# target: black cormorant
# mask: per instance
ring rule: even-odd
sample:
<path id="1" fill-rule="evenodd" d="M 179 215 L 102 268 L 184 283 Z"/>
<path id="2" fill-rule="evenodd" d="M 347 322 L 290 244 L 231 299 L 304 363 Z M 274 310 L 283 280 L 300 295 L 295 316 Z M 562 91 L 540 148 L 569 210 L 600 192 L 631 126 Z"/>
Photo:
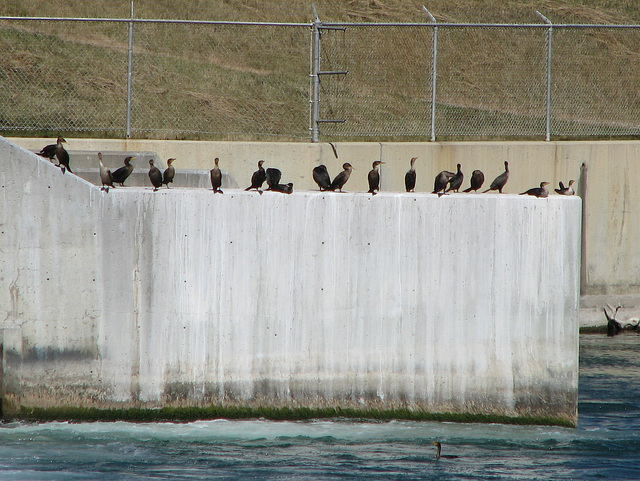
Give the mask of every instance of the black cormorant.
<path id="1" fill-rule="evenodd" d="M 410 169 L 406 172 L 405 177 L 405 183 L 406 191 L 409 192 L 414 191 L 416 183 L 416 172 L 414 166 L 417 157 L 413 157 L 410 161 Z"/>
<path id="2" fill-rule="evenodd" d="M 65 169 L 72 173 L 73 173 L 69 165 L 69 155 L 67 151 L 63 147 L 62 143 L 66 143 L 66 140 L 62 136 L 58 136 L 57 139 L 56 144 L 51 144 L 46 146 L 39 152 L 36 154 L 50 159 L 48 160 L 52 161 L 55 156 L 59 162 L 55 166 L 61 167 L 62 173 L 65 173 Z"/>
<path id="3" fill-rule="evenodd" d="M 342 192 L 342 189 L 348 180 L 352 172 L 353 168 L 350 163 L 343 163 L 343 171 L 336 175 L 330 186 L 328 190 L 334 191 L 337 189 Z"/>
<path id="4" fill-rule="evenodd" d="M 445 192 L 452 191 L 458 192 L 460 187 L 462 184 L 464 177 L 464 175 L 461 170 L 461 164 L 457 164 L 457 171 L 455 175 L 451 178 L 449 182 L 449 186 Z"/>
<path id="5" fill-rule="evenodd" d="M 331 180 L 327 169 L 325 165 L 323 164 L 316 166 L 313 170 L 313 178 L 319 187 L 320 190 L 328 190 L 331 184 Z"/>
<path id="6" fill-rule="evenodd" d="M 287 184 L 276 184 L 270 189 L 273 191 L 279 192 L 287 194 L 291 194 L 293 191 L 293 183 L 289 183 Z"/>
<path id="7" fill-rule="evenodd" d="M 129 156 L 124 159 L 124 166 L 119 168 L 112 173 L 112 178 L 114 183 L 119 183 L 122 187 L 126 179 L 130 176 L 134 169 L 130 162 L 137 157 Z"/>
<path id="8" fill-rule="evenodd" d="M 168 189 L 169 187 L 168 183 L 172 183 L 175 175 L 175 169 L 172 165 L 172 163 L 177 159 L 173 158 L 169 158 L 167 161 L 167 168 L 164 170 L 162 183 L 167 186 Z"/>
<path id="9" fill-rule="evenodd" d="M 605 308 L 603 308 L 604 313 L 607 320 L 607 336 L 612 337 L 618 334 L 622 329 L 622 324 L 616 320 L 617 311 L 619 310 L 621 306 L 618 306 L 615 310 L 613 317 L 610 316 Z"/>
<path id="10" fill-rule="evenodd" d="M 163 181 L 161 172 L 158 168 L 154 166 L 153 158 L 149 160 L 150 169 L 148 173 L 151 182 L 154 188 L 153 191 L 157 191 L 162 185 L 162 181 Z"/>
<path id="11" fill-rule="evenodd" d="M 51 144 L 47 145 L 39 152 L 37 152 L 37 155 L 47 158 L 51 161 L 53 161 L 53 159 L 56 155 L 59 148 L 63 148 L 62 143 L 65 143 L 66 141 L 62 136 L 58 136 L 55 144 Z"/>
<path id="12" fill-rule="evenodd" d="M 565 187 L 562 181 L 559 182 L 559 188 L 554 190 L 556 191 L 555 192 L 561 195 L 574 195 L 575 193 L 574 189 L 572 187 L 575 181 L 570 179 L 569 184 L 569 185 Z"/>
<path id="13" fill-rule="evenodd" d="M 265 173 L 266 177 L 266 181 L 269 186 L 267 190 L 274 190 L 274 187 L 277 186 L 280 182 L 282 174 L 280 170 L 276 168 L 268 168 Z"/>
<path id="14" fill-rule="evenodd" d="M 434 189 L 432 193 L 437 193 L 440 195 L 444 194 L 447 185 L 451 179 L 455 174 L 449 171 L 442 171 L 435 177 L 434 184 Z"/>
<path id="15" fill-rule="evenodd" d="M 263 167 L 264 161 L 263 159 L 258 162 L 258 170 L 253 173 L 251 180 L 251 185 L 244 190 L 247 191 L 255 188 L 258 192 L 262 193 L 261 188 L 266 179 L 266 173 Z"/>
<path id="16" fill-rule="evenodd" d="M 504 186 L 508 180 L 509 174 L 508 161 L 504 161 L 505 168 L 505 172 L 504 172 L 494 179 L 494 180 L 491 184 L 489 189 L 487 189 L 484 193 L 488 192 L 492 190 L 498 190 L 501 194 Z"/>
<path id="17" fill-rule="evenodd" d="M 385 162 L 377 160 L 373 162 L 372 166 L 372 170 L 368 174 L 368 179 L 369 189 L 368 193 L 375 195 L 377 190 L 379 192 L 380 180 L 379 166 Z"/>
<path id="18" fill-rule="evenodd" d="M 112 177 L 111 171 L 104 165 L 102 158 L 102 153 L 98 152 L 99 165 L 99 169 L 102 186 L 101 190 L 102 190 L 108 193 L 110 187 L 114 187 Z"/>
<path id="19" fill-rule="evenodd" d="M 483 185 L 484 181 L 484 175 L 482 171 L 478 170 L 474 170 L 472 174 L 470 183 L 470 187 L 464 190 L 463 192 L 467 193 L 473 190 L 473 191 L 477 192 L 478 189 Z"/>
<path id="20" fill-rule="evenodd" d="M 540 187 L 532 188 L 526 191 L 521 193 L 520 195 L 528 195 L 545 198 L 543 197 L 548 197 L 549 193 L 547 188 L 546 186 L 550 183 L 548 182 L 541 182 Z"/>
<path id="21" fill-rule="evenodd" d="M 431 443 L 437 447 L 436 459 L 457 459 L 458 457 L 459 456 L 449 455 L 442 455 L 441 452 L 441 443 L 436 441 L 435 441 Z"/>
<path id="22" fill-rule="evenodd" d="M 220 188 L 222 183 L 222 173 L 219 167 L 219 158 L 216 157 L 214 160 L 215 166 L 210 171 L 210 177 L 213 190 L 214 193 L 224 193 Z"/>

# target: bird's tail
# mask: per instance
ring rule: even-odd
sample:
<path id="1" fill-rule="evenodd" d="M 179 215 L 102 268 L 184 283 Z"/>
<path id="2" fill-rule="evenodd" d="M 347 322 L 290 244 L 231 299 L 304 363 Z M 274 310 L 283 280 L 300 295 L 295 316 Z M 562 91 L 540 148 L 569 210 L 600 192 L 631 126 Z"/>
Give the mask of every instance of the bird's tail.
<path id="1" fill-rule="evenodd" d="M 471 187 L 468 188 L 464 190 L 463 189 L 463 193 L 468 193 L 472 190 L 474 189 Z"/>

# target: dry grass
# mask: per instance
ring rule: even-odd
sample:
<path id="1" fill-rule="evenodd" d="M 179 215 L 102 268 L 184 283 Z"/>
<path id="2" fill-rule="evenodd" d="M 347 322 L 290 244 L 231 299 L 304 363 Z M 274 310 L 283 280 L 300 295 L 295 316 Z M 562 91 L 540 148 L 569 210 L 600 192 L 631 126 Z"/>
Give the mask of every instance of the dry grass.
<path id="1" fill-rule="evenodd" d="M 246 29 L 242 31 L 226 28 L 172 26 L 165 28 L 138 26 L 135 32 L 135 89 L 134 115 L 145 121 L 146 130 L 136 135 L 144 137 L 170 137 L 179 118 L 185 137 L 198 138 L 200 132 L 221 132 L 224 138 L 254 136 L 308 138 L 308 30 Z M 7 53 L 0 60 L 0 80 L 14 87 L 0 91 L 0 128 L 13 134 L 55 134 L 61 118 L 75 135 L 123 136 L 127 39 L 126 24 L 67 24 L 0 22 L 0 48 Z M 501 125 L 518 121 L 537 123 L 538 110 L 526 101 L 539 90 L 543 65 L 537 55 L 544 46 L 540 36 L 529 32 L 515 37 L 510 31 L 443 31 L 440 41 L 445 52 L 440 58 L 439 102 L 444 106 L 441 115 L 456 115 L 471 122 Z M 439 21 L 462 22 L 541 23 L 534 10 L 539 10 L 556 23 L 622 24 L 640 22 L 640 9 L 635 1 L 481 0 L 441 0 L 410 2 L 402 0 L 315 0 L 318 13 L 322 21 L 367 22 L 426 22 L 422 7 L 424 2 Z M 421 86 L 430 64 L 406 57 L 396 42 L 380 43 L 372 47 L 372 59 L 324 57 L 339 69 L 348 64 L 352 72 L 360 68 L 366 73 L 351 86 L 341 86 L 343 98 L 324 103 L 326 117 L 347 115 L 359 108 L 362 115 L 387 121 L 379 112 L 406 118 L 412 110 L 423 107 L 428 95 Z M 558 59 L 580 52 L 580 60 L 567 66 L 567 78 L 557 84 L 568 91 L 586 79 L 598 87 L 575 94 L 606 118 L 621 116 L 610 111 L 616 105 L 624 105 L 635 112 L 638 108 L 635 91 L 620 73 L 633 68 L 640 53 L 639 41 L 624 34 L 592 31 L 578 42 L 557 33 Z M 136 18 L 294 22 L 312 21 L 311 2 L 299 0 L 264 2 L 249 0 L 241 2 L 196 0 L 186 3 L 169 0 L 135 0 Z M 0 16 L 100 17 L 129 18 L 128 1 L 28 0 L 6 0 L 0 4 Z M 563 120 L 569 122 L 585 114 L 569 109 Z M 623 112 L 621 123 L 633 123 L 633 114 Z M 74 98 L 72 105 L 60 105 L 55 99 Z M 412 45 L 406 52 L 429 48 L 426 40 L 423 47 Z M 368 49 L 366 37 L 362 39 L 357 51 Z M 17 125 L 33 125 L 32 130 L 14 130 Z M 397 62 L 407 68 L 391 68 L 387 62 Z M 97 129 L 88 119 L 102 119 Z M 82 110 L 74 118 L 72 108 Z M 385 85 L 397 85 L 395 92 Z M 605 68 L 600 62 L 606 56 Z"/>

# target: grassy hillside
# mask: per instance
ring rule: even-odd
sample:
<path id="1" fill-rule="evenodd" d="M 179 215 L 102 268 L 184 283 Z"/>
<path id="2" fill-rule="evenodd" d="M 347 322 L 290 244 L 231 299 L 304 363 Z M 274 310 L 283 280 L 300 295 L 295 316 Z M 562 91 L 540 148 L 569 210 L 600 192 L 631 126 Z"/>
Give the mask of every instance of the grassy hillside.
<path id="1" fill-rule="evenodd" d="M 308 139 L 309 93 L 309 29 L 245 28 L 137 25 L 135 33 L 133 120 L 135 137 L 223 138 L 230 139 Z M 123 137 L 126 111 L 127 24 L 86 23 L 10 22 L 0 22 L 0 79 L 8 87 L 0 90 L 0 133 L 7 135 L 54 135 L 61 130 L 71 135 Z M 541 108 L 537 99 L 544 80 L 543 36 L 526 34 L 516 37 L 509 30 L 450 32 L 441 38 L 441 46 L 450 48 L 440 57 L 439 116 L 446 138 L 448 121 L 472 126 L 470 138 L 492 136 L 493 132 L 513 131 L 523 134 L 540 129 Z M 428 81 L 430 40 L 421 32 L 406 30 L 377 38 L 363 28 L 357 36 L 335 37 L 336 49 L 323 51 L 323 66 L 350 70 L 349 84 L 341 79 L 324 79 L 322 117 L 327 118 L 351 117 L 346 127 L 327 125 L 324 132 L 342 139 L 361 137 L 368 127 L 360 127 L 358 121 L 374 122 L 378 137 L 401 138 L 401 132 L 425 131 L 428 120 Z M 594 33 L 578 40 L 556 34 L 557 59 L 565 59 L 579 52 L 577 59 L 556 69 L 571 72 L 557 84 L 583 104 L 580 108 L 569 105 L 558 115 L 557 128 L 575 129 L 575 121 L 583 122 L 586 130 L 606 137 L 635 124 L 637 106 L 635 81 L 640 45 L 640 33 Z M 640 24 L 640 9 L 636 1 L 519 1 L 439 0 L 427 2 L 408 2 L 401 0 L 314 1 L 322 21 L 373 22 L 424 22 L 423 3 L 442 22 L 541 23 L 534 10 L 540 11 L 557 23 Z M 309 22 L 312 18 L 311 2 L 296 0 L 265 2 L 135 0 L 136 18 L 292 22 Z M 0 5 L 1 16 L 33 16 L 129 18 L 129 0 L 84 2 L 77 0 L 4 0 Z M 401 119 L 396 130 L 384 128 Z M 573 92 L 575 86 L 585 84 L 584 91 Z M 602 122 L 587 118 L 595 113 Z"/>

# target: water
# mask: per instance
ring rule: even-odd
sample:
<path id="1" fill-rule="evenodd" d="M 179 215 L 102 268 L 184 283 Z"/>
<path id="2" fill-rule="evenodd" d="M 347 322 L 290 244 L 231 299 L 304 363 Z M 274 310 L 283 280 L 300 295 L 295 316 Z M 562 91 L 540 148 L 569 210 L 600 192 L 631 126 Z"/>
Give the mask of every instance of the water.
<path id="1" fill-rule="evenodd" d="M 281 422 L 265 421 L 230 421 L 220 420 L 182 424 L 85 423 L 5 424 L 0 427 L 0 479 L 27 480 L 218 479 L 238 480 L 255 479 L 287 480 L 294 479 L 440 480 L 613 479 L 640 479 L 640 335 L 624 334 L 614 338 L 598 335 L 581 335 L 579 425 L 577 429 L 551 427 L 415 422 L 362 423 L 350 421 Z M 434 439 L 443 443 L 443 454 L 457 455 L 457 459 L 435 459 Z"/>

